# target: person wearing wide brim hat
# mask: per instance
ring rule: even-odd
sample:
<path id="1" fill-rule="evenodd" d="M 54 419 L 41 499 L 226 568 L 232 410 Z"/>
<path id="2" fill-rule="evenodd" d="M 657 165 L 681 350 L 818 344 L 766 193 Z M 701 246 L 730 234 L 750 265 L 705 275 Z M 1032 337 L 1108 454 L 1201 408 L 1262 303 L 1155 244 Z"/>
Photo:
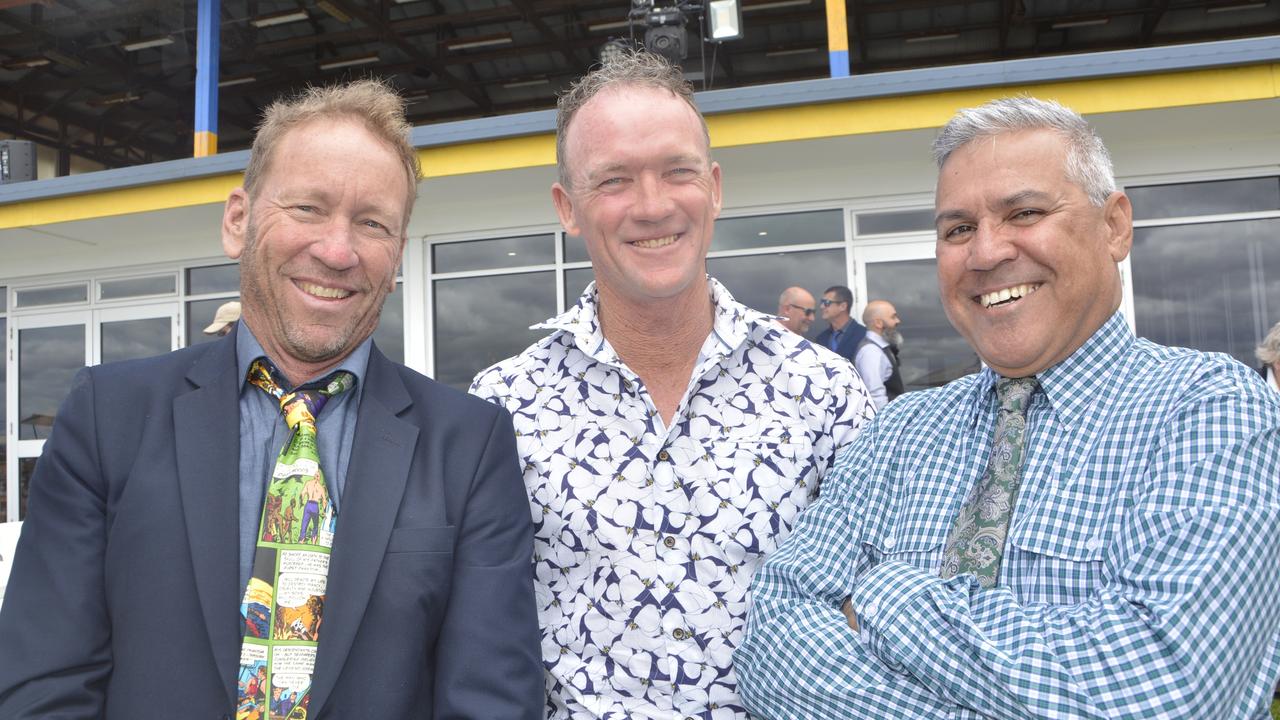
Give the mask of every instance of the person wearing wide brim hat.
<path id="1" fill-rule="evenodd" d="M 223 336 L 231 331 L 235 323 L 239 320 L 241 313 L 241 304 L 237 301 L 230 301 L 219 307 L 211 324 L 204 328 L 203 333 L 209 335 Z"/>

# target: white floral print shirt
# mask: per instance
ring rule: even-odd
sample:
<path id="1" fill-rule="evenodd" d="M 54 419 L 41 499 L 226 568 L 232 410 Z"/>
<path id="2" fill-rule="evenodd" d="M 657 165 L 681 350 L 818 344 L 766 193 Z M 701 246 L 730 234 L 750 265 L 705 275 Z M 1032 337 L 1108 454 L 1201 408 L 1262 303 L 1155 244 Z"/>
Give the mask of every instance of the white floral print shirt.
<path id="1" fill-rule="evenodd" d="M 535 573 L 550 718 L 745 718 L 730 657 L 743 633 L 751 577 L 763 558 L 787 536 L 800 512 L 816 495 L 822 477 L 875 411 L 850 363 L 773 323 L 773 317 L 742 306 L 715 280 L 707 279 L 716 315 L 684 398 L 667 428 L 637 375 L 627 368 L 604 338 L 597 319 L 594 283 L 571 310 L 538 326 L 555 331 L 525 351 L 478 374 L 470 392 L 505 407 L 513 415 L 535 526 Z"/>

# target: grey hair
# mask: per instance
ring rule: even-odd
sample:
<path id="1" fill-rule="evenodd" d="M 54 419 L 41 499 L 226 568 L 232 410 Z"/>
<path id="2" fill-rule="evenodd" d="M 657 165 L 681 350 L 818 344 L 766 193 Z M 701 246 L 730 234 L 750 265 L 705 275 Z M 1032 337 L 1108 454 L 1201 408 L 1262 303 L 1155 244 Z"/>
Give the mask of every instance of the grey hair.
<path id="1" fill-rule="evenodd" d="M 1280 361 L 1280 323 L 1276 323 L 1269 331 L 1261 344 L 1256 347 L 1255 354 L 1258 360 L 1268 366 L 1273 365 Z"/>
<path id="2" fill-rule="evenodd" d="M 1021 130 L 1047 129 L 1058 133 L 1066 143 L 1065 171 L 1068 179 L 1080 187 L 1094 206 L 1101 207 L 1117 188 L 1110 154 L 1092 127 L 1076 112 L 1056 102 L 1027 96 L 998 99 L 977 107 L 961 109 L 942 129 L 932 145 L 934 158 L 939 171 L 952 153 L 973 140 Z"/>
<path id="3" fill-rule="evenodd" d="M 571 187 L 566 158 L 566 140 L 569 126 L 578 111 L 593 98 L 606 89 L 618 87 L 643 87 L 668 91 L 688 104 L 700 120 L 709 155 L 710 140 L 706 123 L 694 100 L 692 86 L 684 77 L 680 69 L 659 56 L 642 50 L 631 50 L 594 69 L 574 83 L 558 98 L 556 122 L 556 154 L 559 183 L 566 188 Z"/>

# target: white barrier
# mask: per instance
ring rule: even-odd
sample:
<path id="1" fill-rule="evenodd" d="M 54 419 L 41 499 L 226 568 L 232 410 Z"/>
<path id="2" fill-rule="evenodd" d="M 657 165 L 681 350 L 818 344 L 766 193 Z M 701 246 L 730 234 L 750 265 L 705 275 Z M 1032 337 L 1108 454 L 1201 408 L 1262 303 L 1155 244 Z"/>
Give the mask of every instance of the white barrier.
<path id="1" fill-rule="evenodd" d="M 2 606 L 4 596 L 13 559 L 21 528 L 22 522 L 0 523 L 0 606 Z"/>

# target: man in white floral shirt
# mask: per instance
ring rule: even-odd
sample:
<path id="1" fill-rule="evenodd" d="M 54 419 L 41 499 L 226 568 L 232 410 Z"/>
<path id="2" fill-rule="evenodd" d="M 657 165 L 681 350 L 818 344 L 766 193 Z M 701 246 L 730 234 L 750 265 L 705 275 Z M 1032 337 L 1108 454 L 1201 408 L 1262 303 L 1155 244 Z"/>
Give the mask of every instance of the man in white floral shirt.
<path id="1" fill-rule="evenodd" d="M 730 657 L 743 632 L 751 576 L 763 558 L 786 536 L 841 448 L 849 444 L 873 413 L 866 391 L 849 363 L 774 324 L 772 316 L 747 309 L 705 273 L 705 259 L 721 204 L 721 170 L 710 158 L 707 130 L 680 72 L 652 55 L 630 55 L 584 77 L 559 102 L 557 147 L 560 178 L 551 193 L 565 230 L 584 238 L 597 280 L 570 311 L 543 324 L 552 334 L 521 353 L 478 374 L 471 391 L 508 409 L 514 418 L 536 528 L 535 569 L 550 718 L 745 718 Z"/>

